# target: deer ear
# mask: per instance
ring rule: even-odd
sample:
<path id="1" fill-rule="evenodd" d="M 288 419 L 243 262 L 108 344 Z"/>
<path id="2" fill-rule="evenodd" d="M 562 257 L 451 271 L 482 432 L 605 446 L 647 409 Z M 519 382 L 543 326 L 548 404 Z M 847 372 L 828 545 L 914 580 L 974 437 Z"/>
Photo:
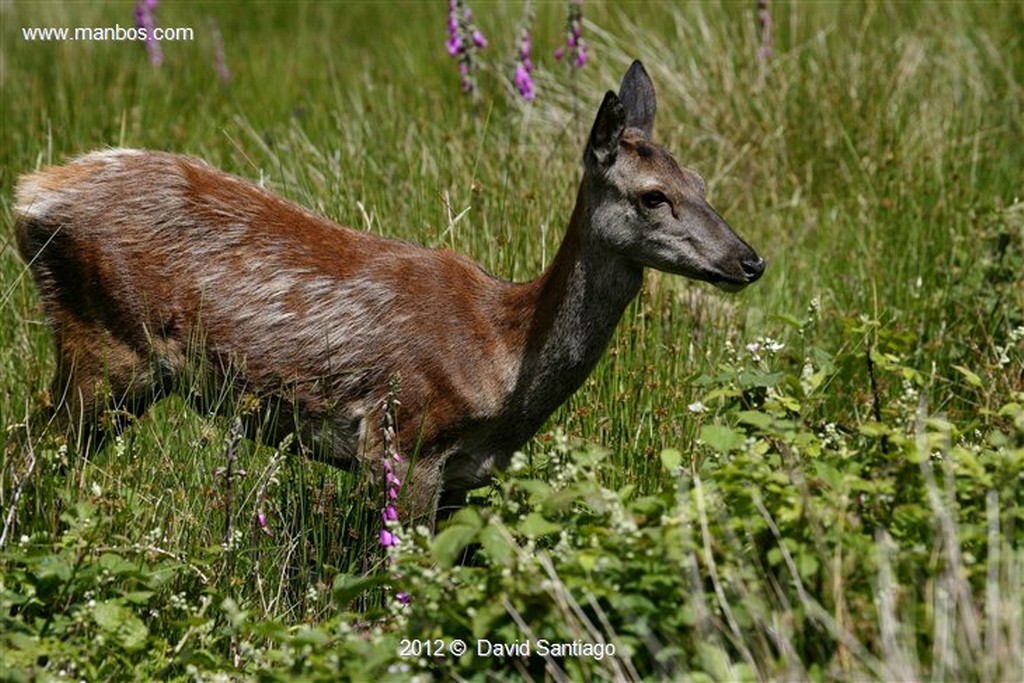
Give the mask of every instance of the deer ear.
<path id="1" fill-rule="evenodd" d="M 640 60 L 635 60 L 626 73 L 621 84 L 619 95 L 626 112 L 626 126 L 642 130 L 648 138 L 652 138 L 654 118 L 656 111 L 656 98 L 653 84 Z"/>
<path id="2" fill-rule="evenodd" d="M 620 98 L 613 91 L 608 91 L 604 98 L 591 131 L 584 155 L 584 161 L 587 166 L 608 167 L 614 162 L 620 140 L 626 125 L 626 111 Z"/>

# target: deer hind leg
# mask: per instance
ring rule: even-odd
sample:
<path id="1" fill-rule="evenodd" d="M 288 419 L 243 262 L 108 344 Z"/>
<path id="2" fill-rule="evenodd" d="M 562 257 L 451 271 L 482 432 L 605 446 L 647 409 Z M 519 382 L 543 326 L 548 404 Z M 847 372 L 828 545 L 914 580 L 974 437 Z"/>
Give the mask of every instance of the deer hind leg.
<path id="1" fill-rule="evenodd" d="M 446 521 L 456 512 L 466 506 L 469 490 L 467 489 L 453 489 L 445 488 L 440 494 L 437 507 L 436 522 L 441 523 Z"/>
<path id="2" fill-rule="evenodd" d="M 395 472 L 402 482 L 397 506 L 401 522 L 411 528 L 421 524 L 433 529 L 437 520 L 437 512 L 441 489 L 441 464 L 439 460 L 422 459 L 414 462 L 403 462 L 396 468 Z M 384 486 L 390 488 L 385 478 Z"/>
<path id="3" fill-rule="evenodd" d="M 141 415 L 162 393 L 160 373 L 154 371 L 152 362 L 144 355 L 103 328 L 86 328 L 65 325 L 57 341 L 58 365 L 51 388 L 52 420 L 81 454 L 87 454 L 100 450 L 107 435 L 120 433 L 135 417 Z"/>

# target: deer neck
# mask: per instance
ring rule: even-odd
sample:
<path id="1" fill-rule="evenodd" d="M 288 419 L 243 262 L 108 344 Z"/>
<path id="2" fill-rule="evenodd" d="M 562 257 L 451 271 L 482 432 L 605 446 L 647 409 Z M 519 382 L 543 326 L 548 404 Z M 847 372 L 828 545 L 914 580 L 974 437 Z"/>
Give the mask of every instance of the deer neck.
<path id="1" fill-rule="evenodd" d="M 581 385 L 605 349 L 627 305 L 638 293 L 642 283 L 642 268 L 593 240 L 597 199 L 588 179 L 584 178 L 565 237 L 552 263 L 540 277 L 524 285 L 522 291 L 527 299 L 519 310 L 527 310 L 531 314 L 521 316 L 519 324 L 524 327 L 524 350 L 516 391 L 526 413 L 543 412 L 544 417 L 556 408 Z"/>

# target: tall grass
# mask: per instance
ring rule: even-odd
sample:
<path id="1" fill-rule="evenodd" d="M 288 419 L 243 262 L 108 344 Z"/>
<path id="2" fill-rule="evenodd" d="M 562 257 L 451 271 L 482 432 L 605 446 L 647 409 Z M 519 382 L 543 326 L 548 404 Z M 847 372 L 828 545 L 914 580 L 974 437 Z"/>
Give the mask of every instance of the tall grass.
<path id="1" fill-rule="evenodd" d="M 770 261 L 765 279 L 736 298 L 653 272 L 591 379 L 550 421 L 570 437 L 604 446 L 611 453 L 593 475 L 608 489 L 660 492 L 668 476 L 658 455 L 668 448 L 701 454 L 700 427 L 713 419 L 690 408 L 735 367 L 747 344 L 769 335 L 809 358 L 835 358 L 822 398 L 801 416 L 808 431 L 829 424 L 853 432 L 879 419 L 913 425 L 918 406 L 901 403 L 910 379 L 928 407 L 970 434 L 1014 434 L 1001 408 L 1024 399 L 1021 338 L 1013 332 L 1024 325 L 1021 192 L 1024 182 L 1024 9 L 1012 3 L 774 3 L 775 54 L 759 61 L 755 3 L 709 2 L 682 6 L 587 4 L 585 29 L 594 59 L 573 73 L 549 56 L 562 39 L 563 7 L 535 5 L 538 101 L 525 107 L 508 86 L 520 5 L 478 3 L 476 21 L 490 38 L 477 104 L 460 95 L 456 69 L 443 50 L 444 7 L 423 3 L 368 3 L 160 4 L 162 25 L 195 27 L 195 42 L 164 45 L 165 64 L 157 70 L 137 43 L 31 43 L 21 39 L 22 26 L 107 26 L 132 22 L 131 7 L 116 3 L 3 4 L 3 114 L 0 153 L 0 425 L 14 435 L 43 402 L 54 359 L 37 296 L 13 245 L 12 191 L 17 174 L 106 144 L 148 147 L 194 154 L 350 226 L 468 254 L 498 276 L 521 281 L 538 275 L 557 249 L 579 179 L 581 146 L 603 92 L 614 87 L 634 56 L 644 60 L 659 93 L 656 137 L 705 178 L 715 207 Z M 4 450 L 0 502 L 14 537 L 42 547 L 78 528 L 83 501 L 105 521 L 93 544 L 104 550 L 173 559 L 186 568 L 160 587 L 193 603 L 213 584 L 256 619 L 313 624 L 336 611 L 330 588 L 337 573 L 363 574 L 383 567 L 375 539 L 383 491 L 368 490 L 356 477 L 283 455 L 277 444 L 238 443 L 233 485 L 224 485 L 229 421 L 192 413 L 180 399 L 158 404 L 111 446 L 83 463 L 53 435 L 36 441 L 32 464 L 11 446 Z M 932 602 L 918 605 L 931 629 L 925 637 L 893 607 L 917 599 L 887 531 L 880 529 L 874 551 L 856 545 L 846 552 L 877 553 L 877 586 L 855 585 L 805 586 L 782 537 L 779 583 L 797 583 L 796 596 L 849 659 L 830 673 L 851 678 L 956 678 L 971 656 L 1006 663 L 1020 641 L 1021 527 L 1001 523 L 997 509 L 1020 510 L 1018 499 L 992 499 L 986 524 L 989 577 L 971 589 L 957 573 L 966 560 L 950 556 Z M 778 609 L 755 624 L 775 637 L 772 646 L 743 641 L 750 624 L 720 623 L 723 649 L 749 668 L 719 670 L 717 675 L 817 677 L 799 658 L 819 656 Z M 936 553 L 956 548 L 956 493 L 930 480 L 921 490 L 941 527 Z M 694 572 L 720 553 L 743 558 L 751 551 L 743 538 L 699 537 L 717 525 L 694 517 Z M 877 639 L 868 641 L 845 605 L 866 600 L 878 590 Z M 781 592 L 756 571 L 758 582 L 733 584 L 724 602 L 757 595 L 773 605 Z M 221 32 L 233 81 L 223 84 L 215 71 L 211 25 Z M 702 510 L 725 524 L 733 498 L 707 488 Z M 722 463 L 694 456 L 694 471 L 712 483 Z M 526 451 L 541 462 L 555 438 L 546 430 Z M 773 509 L 749 508 L 764 524 L 761 541 L 775 533 Z M 981 679 L 1022 670 L 984 665 L 972 670 Z M 812 304 L 819 321 L 811 328 L 799 324 Z M 785 652 L 788 669 L 767 660 Z M 230 517 L 237 533 L 222 538 Z"/>

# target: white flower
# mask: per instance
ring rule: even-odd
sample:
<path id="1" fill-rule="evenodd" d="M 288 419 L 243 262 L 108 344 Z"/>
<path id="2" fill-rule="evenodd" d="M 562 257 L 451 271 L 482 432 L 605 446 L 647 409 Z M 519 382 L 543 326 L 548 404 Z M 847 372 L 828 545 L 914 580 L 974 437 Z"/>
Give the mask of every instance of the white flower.
<path id="1" fill-rule="evenodd" d="M 522 451 L 517 451 L 513 454 L 508 471 L 515 472 L 523 470 L 527 467 L 528 463 L 526 455 Z"/>
<path id="2" fill-rule="evenodd" d="M 691 413 L 698 414 L 706 412 L 707 408 L 702 402 L 698 400 L 688 405 L 687 408 Z"/>

